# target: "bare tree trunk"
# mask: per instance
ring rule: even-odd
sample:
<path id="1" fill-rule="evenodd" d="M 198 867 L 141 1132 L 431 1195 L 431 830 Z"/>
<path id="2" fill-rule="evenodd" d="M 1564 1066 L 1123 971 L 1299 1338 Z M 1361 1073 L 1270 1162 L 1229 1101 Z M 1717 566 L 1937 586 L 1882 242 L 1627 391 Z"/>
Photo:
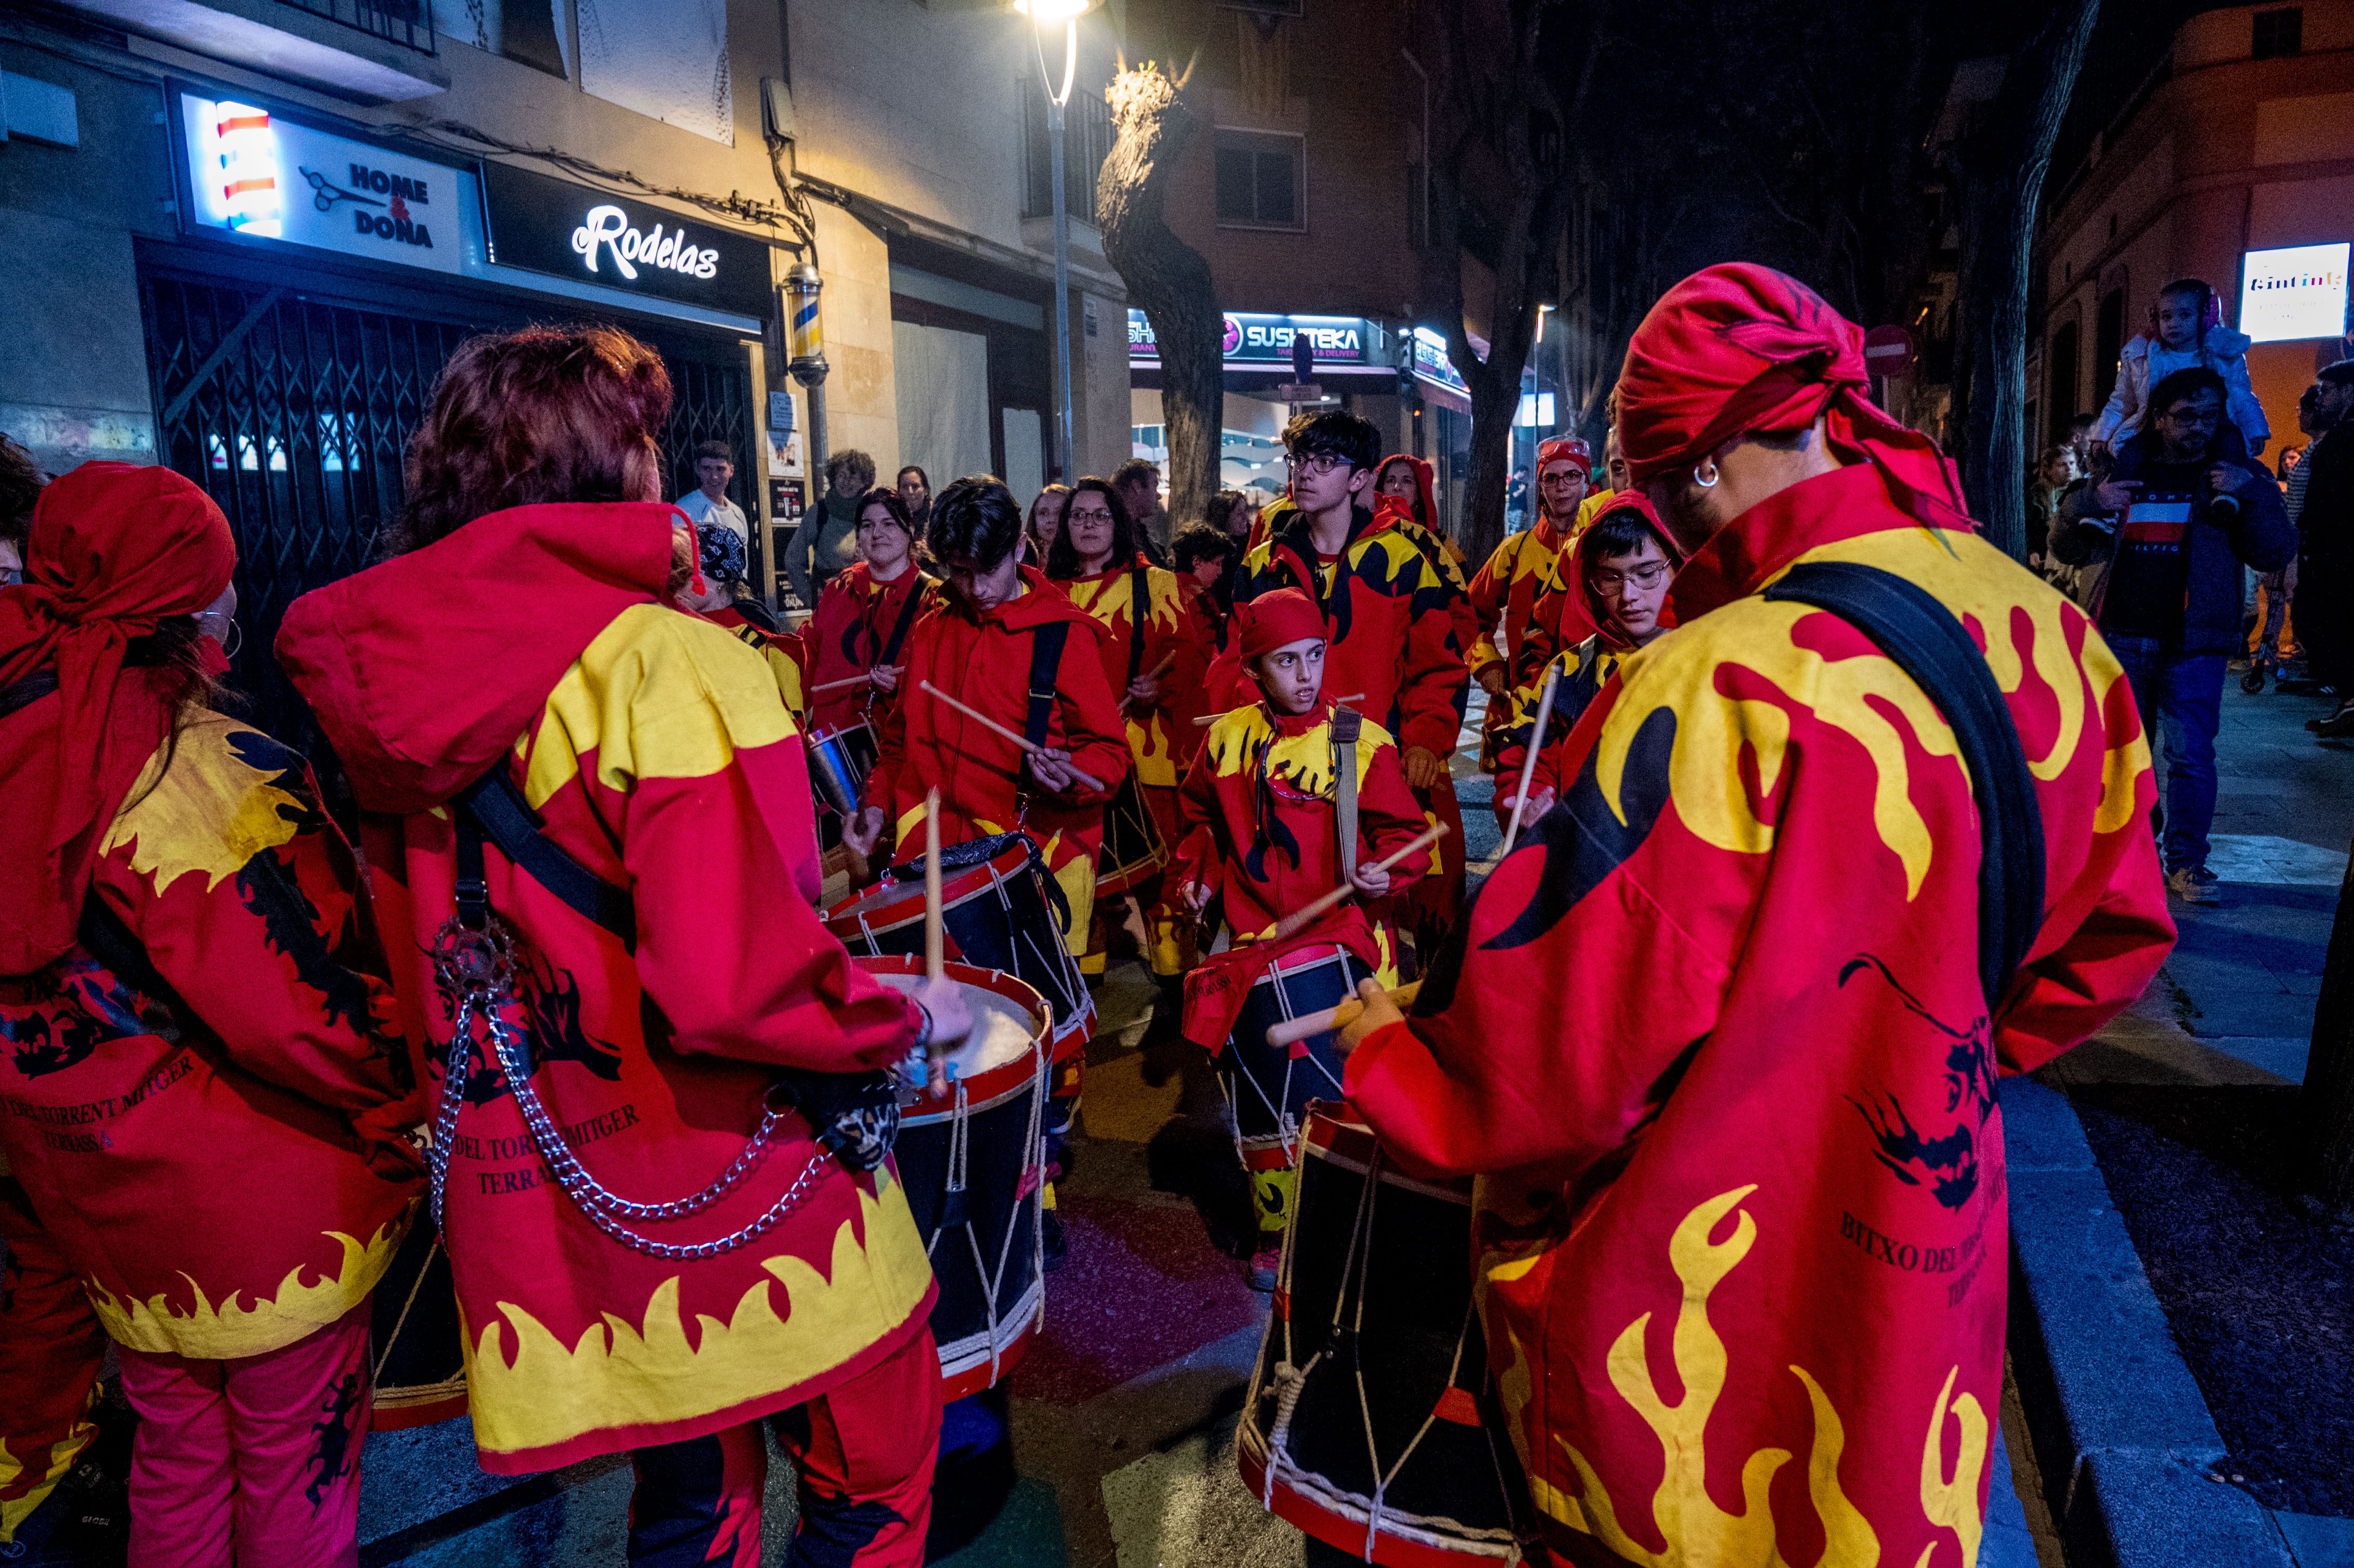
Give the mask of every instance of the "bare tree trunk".
<path id="1" fill-rule="evenodd" d="M 1118 137 L 1098 177 L 1097 211 L 1106 254 L 1152 327 L 1161 367 L 1163 419 L 1168 440 L 1171 526 L 1204 519 L 1211 496 L 1219 489 L 1223 400 L 1223 317 L 1209 264 L 1170 229 L 1164 217 L 1167 183 L 1200 122 L 1180 96 L 1184 84 L 1148 64 L 1120 72 L 1107 91 Z"/>
<path id="2" fill-rule="evenodd" d="M 2301 1099 L 2306 1131 L 2306 1165 L 2308 1183 L 2323 1200 L 2339 1212 L 2354 1212 L 2354 866 L 2342 883 L 2315 1015 Z"/>
<path id="3" fill-rule="evenodd" d="M 2009 60 L 2001 87 L 1960 149 L 1963 232 L 1953 426 L 1964 435 L 1963 476 L 1967 496 L 1989 541 L 2017 559 L 2025 558 L 2025 366 L 2034 227 L 2053 143 L 2071 97 L 2098 13 L 2101 0 L 2067 0 Z"/>

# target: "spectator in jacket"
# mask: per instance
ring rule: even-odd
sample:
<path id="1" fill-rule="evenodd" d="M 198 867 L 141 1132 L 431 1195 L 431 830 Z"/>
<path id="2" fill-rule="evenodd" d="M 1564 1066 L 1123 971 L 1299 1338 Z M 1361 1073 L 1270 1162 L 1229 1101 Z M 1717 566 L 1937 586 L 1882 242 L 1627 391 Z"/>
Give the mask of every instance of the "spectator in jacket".
<path id="1" fill-rule="evenodd" d="M 812 507 L 785 550 L 784 570 L 791 586 L 804 605 L 813 608 L 825 583 L 856 560 L 856 529 L 861 499 L 875 484 L 876 471 L 873 458 L 860 450 L 847 449 L 830 455 L 824 466 L 830 491 L 821 505 Z"/>
<path id="2" fill-rule="evenodd" d="M 2029 480 L 2026 493 L 2027 518 L 2026 532 L 2027 563 L 2031 567 L 2041 567 L 2047 547 L 2051 523 L 2069 485 L 2079 476 L 2073 450 L 2063 444 L 2047 447 Z"/>
<path id="3" fill-rule="evenodd" d="M 2181 279 L 2163 286 L 2152 313 L 2149 334 L 2135 335 L 2123 348 L 2117 379 L 2109 400 L 2094 429 L 2094 438 L 2115 449 L 2143 429 L 2154 402 L 2150 391 L 2177 370 L 2201 366 L 2216 373 L 2225 385 L 2225 416 L 2243 436 L 2249 456 L 2261 454 L 2270 436 L 2268 422 L 2252 389 L 2244 355 L 2253 340 L 2221 323 L 2219 302 L 2211 287 L 2200 279 Z"/>
<path id="4" fill-rule="evenodd" d="M 2349 626 L 2349 593 L 2354 591 L 2354 359 L 2329 366 L 2319 373 L 2315 437 L 2296 471 L 2303 478 L 2296 528 L 2300 542 L 2295 622 L 2313 679 L 2338 696 L 2338 710 L 2313 726 L 2326 738 L 2354 737 L 2354 626 Z"/>
<path id="5" fill-rule="evenodd" d="M 902 468 L 896 477 L 896 493 L 913 527 L 916 538 L 921 537 L 928 522 L 932 494 L 928 474 L 920 466 L 910 464 Z M 867 503 L 862 502 L 860 509 L 863 517 Z"/>
<path id="6" fill-rule="evenodd" d="M 2110 478 L 2068 495 L 2053 528 L 2051 549 L 2064 562 L 2096 567 L 2084 601 L 2126 671 L 2147 731 L 2163 736 L 2169 769 L 2161 853 L 2170 890 L 2188 903 L 2215 903 L 2221 892 L 2205 863 L 2217 792 L 2214 746 L 2226 658 L 2240 638 L 2241 565 L 2269 572 L 2286 565 L 2296 546 L 2275 482 L 2248 454 L 2237 429 L 2224 419 L 2227 386 L 2218 372 L 2199 366 L 2175 372 L 2158 384 L 2147 401 L 2156 419 L 2118 449 Z"/>
<path id="7" fill-rule="evenodd" d="M 2267 675 L 2278 675 L 2285 657 L 2296 657 L 2298 651 L 2288 609 L 2296 591 L 2298 567 L 2294 561 L 2286 568 L 2258 577 L 2254 622 L 2249 632 L 2250 667 L 2242 681 L 2242 689 L 2252 695 L 2263 692 Z M 2282 452 L 2277 467 L 2286 514 L 2293 527 L 2298 524 L 2307 479 L 2303 464 L 2312 441 L 2325 427 L 2321 411 L 2322 385 L 2317 381 L 2300 396 L 2297 424 L 2308 445 Z"/>

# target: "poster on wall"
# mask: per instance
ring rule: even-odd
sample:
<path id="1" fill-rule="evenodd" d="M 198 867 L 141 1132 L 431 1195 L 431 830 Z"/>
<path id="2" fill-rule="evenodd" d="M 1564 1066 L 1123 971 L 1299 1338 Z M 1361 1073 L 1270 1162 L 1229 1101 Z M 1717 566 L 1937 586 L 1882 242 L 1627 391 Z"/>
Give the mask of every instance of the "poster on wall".
<path id="1" fill-rule="evenodd" d="M 765 442 L 768 454 L 768 473 L 773 477 L 801 478 L 804 474 L 802 437 L 800 431 L 770 429 L 765 432 Z"/>
<path id="2" fill-rule="evenodd" d="M 2338 337 L 2347 331 L 2349 243 L 2340 243 L 2249 251 L 2243 260 L 2240 329 L 2256 343 Z"/>

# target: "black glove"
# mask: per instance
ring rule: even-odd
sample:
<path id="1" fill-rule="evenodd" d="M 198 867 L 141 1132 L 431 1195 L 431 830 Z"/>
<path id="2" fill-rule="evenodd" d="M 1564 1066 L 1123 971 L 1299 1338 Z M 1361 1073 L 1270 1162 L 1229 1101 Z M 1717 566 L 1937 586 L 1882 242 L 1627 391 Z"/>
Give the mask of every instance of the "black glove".
<path id="1" fill-rule="evenodd" d="M 869 1171 L 880 1166 L 891 1151 L 899 1129 L 901 1115 L 896 1075 L 886 1073 L 832 1074 L 802 1070 L 786 1070 L 769 1092 L 783 1097 L 808 1122 L 814 1137 L 852 1171 Z"/>

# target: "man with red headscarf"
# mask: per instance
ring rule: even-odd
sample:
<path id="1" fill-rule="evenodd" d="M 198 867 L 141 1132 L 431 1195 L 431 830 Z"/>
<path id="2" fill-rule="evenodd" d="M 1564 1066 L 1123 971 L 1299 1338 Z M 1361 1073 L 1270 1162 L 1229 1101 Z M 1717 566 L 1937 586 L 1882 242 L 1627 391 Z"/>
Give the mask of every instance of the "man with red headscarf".
<path id="1" fill-rule="evenodd" d="M 1970 1563 L 1978 1547 L 2002 1371 L 2008 1214 L 1998 1074 L 2031 1069 L 2078 1042 L 2142 991 L 2173 939 L 2147 820 L 2154 794 L 2147 747 L 2122 670 L 2078 609 L 1975 535 L 1950 462 L 1866 400 L 1861 333 L 1800 283 L 1763 267 L 1726 264 L 1687 278 L 1656 304 L 1632 340 L 1617 396 L 1626 458 L 1689 556 L 1670 592 L 1679 627 L 1629 657 L 1577 724 L 1563 762 L 1568 787 L 1489 880 L 1405 1019 L 1377 993 L 1349 1034 L 1348 1093 L 1393 1155 L 1414 1171 L 1481 1173 L 1473 1238 L 1480 1302 L 1503 1404 L 1551 1548 L 1569 1563 Z"/>

